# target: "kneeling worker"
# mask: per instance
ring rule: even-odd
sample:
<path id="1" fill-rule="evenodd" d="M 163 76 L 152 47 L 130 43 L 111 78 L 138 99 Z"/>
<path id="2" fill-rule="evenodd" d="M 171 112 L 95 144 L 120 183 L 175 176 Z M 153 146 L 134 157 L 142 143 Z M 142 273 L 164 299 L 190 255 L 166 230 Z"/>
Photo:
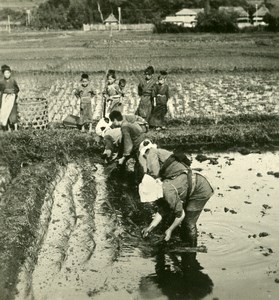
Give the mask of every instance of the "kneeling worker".
<path id="1" fill-rule="evenodd" d="M 121 128 L 122 139 L 123 153 L 122 157 L 118 161 L 121 166 L 131 157 L 137 159 L 138 155 L 139 147 L 142 142 L 145 138 L 145 134 L 146 130 L 144 130 L 145 126 L 146 126 L 147 122 L 141 118 L 137 116 L 131 115 L 123 115 L 118 111 L 114 111 L 110 113 L 109 117 L 112 123 L 115 128 Z"/>
<path id="2" fill-rule="evenodd" d="M 189 243 L 189 246 L 194 247 L 197 245 L 197 230 L 196 223 L 206 203 L 213 194 L 213 189 L 208 181 L 204 176 L 197 172 L 193 172 L 190 167 L 191 161 L 186 157 L 184 153 L 177 151 L 172 152 L 162 149 L 157 148 L 155 144 L 145 141 L 141 146 L 139 161 L 144 171 L 145 175 L 139 189 L 142 202 L 148 202 L 155 201 L 159 199 L 158 203 L 159 209 L 150 225 L 142 230 L 143 237 L 145 237 L 159 224 L 164 216 L 170 213 L 174 213 L 175 217 L 174 221 L 165 233 L 165 241 L 169 240 L 175 228 L 181 224 L 181 236 L 183 240 Z"/>

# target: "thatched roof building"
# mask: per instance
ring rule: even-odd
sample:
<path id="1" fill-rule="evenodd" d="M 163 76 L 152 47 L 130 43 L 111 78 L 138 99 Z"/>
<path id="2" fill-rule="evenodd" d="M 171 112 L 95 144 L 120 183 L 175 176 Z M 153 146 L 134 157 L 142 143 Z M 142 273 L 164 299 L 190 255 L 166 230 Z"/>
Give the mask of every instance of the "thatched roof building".
<path id="1" fill-rule="evenodd" d="M 107 25 L 116 25 L 118 24 L 118 20 L 116 18 L 112 12 L 106 20 L 104 20 L 104 24 Z"/>

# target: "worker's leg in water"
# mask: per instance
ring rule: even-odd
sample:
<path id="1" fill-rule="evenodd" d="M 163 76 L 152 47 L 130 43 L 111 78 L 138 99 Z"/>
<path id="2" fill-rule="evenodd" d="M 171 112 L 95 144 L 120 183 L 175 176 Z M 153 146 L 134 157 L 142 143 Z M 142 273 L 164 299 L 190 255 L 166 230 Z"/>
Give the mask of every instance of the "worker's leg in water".
<path id="1" fill-rule="evenodd" d="M 197 244 L 197 228 L 196 224 L 201 213 L 203 209 L 207 202 L 213 194 L 213 190 L 207 179 L 197 173 L 196 183 L 194 191 L 190 198 L 184 207 L 185 214 L 185 218 L 182 224 L 181 229 L 181 236 L 183 240 L 189 242 L 190 246 L 195 247 Z"/>
<path id="2" fill-rule="evenodd" d="M 199 217 L 201 213 L 201 211 L 185 211 L 185 217 L 181 225 L 181 236 L 182 240 L 188 243 L 190 247 L 196 247 L 197 245 L 197 228 L 196 224 Z"/>

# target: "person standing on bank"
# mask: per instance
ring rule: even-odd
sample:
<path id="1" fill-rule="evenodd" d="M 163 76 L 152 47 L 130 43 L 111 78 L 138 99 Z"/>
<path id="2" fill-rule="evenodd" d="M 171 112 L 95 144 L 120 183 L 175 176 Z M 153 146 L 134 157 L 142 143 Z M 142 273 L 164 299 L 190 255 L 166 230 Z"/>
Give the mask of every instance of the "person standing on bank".
<path id="1" fill-rule="evenodd" d="M 169 99 L 169 88 L 167 84 L 166 85 L 167 72 L 165 71 L 161 71 L 159 76 L 158 77 L 158 83 L 156 83 L 152 92 L 152 96 L 154 99 L 154 107 L 149 121 L 149 125 L 157 130 L 165 129 L 164 118 L 167 113 L 167 103 Z"/>
<path id="2" fill-rule="evenodd" d="M 157 202 L 159 209 L 150 225 L 142 230 L 143 237 L 145 237 L 161 222 L 162 218 L 171 213 L 174 213 L 174 220 L 170 227 L 165 232 L 165 241 L 170 240 L 173 231 L 181 224 L 181 239 L 186 242 L 192 247 L 197 246 L 197 230 L 196 223 L 205 205 L 213 194 L 213 188 L 205 177 L 199 173 L 193 172 L 190 167 L 191 161 L 180 151 L 171 152 L 163 149 L 158 149 L 155 145 L 150 142 L 140 149 L 140 157 L 139 161 L 144 171 L 145 175 L 139 189 L 142 202 L 150 202 L 158 200 Z"/>
<path id="3" fill-rule="evenodd" d="M 152 110 L 154 105 L 152 96 L 152 92 L 156 83 L 156 80 L 154 76 L 154 69 L 152 66 L 148 66 L 150 67 L 147 67 L 145 71 L 144 70 L 145 79 L 140 82 L 138 88 L 138 95 L 141 97 L 139 105 L 137 109 L 136 114 L 143 118 L 144 118 L 148 123 L 150 118 Z"/>
<path id="4" fill-rule="evenodd" d="M 12 74 L 10 66 L 4 65 L 1 68 L 4 77 L 2 81 L 0 83 L 0 98 L 1 96 L 0 103 L 0 125 L 4 126 L 4 129 L 9 123 L 9 125 L 13 125 L 15 130 L 19 129 L 18 128 L 17 123 L 18 123 L 17 116 L 17 103 L 16 103 L 19 91 L 19 88 L 17 83 L 16 80 L 11 77 Z"/>
<path id="5" fill-rule="evenodd" d="M 89 126 L 89 132 L 92 132 L 92 123 L 93 119 L 92 106 L 93 97 L 95 96 L 95 92 L 94 92 L 92 87 L 91 87 L 88 74 L 83 73 L 81 76 L 81 83 L 80 87 L 74 90 L 74 93 L 76 97 L 80 99 L 80 116 L 79 125 L 82 126 L 82 131 L 85 131 L 85 125 L 88 124 Z"/>

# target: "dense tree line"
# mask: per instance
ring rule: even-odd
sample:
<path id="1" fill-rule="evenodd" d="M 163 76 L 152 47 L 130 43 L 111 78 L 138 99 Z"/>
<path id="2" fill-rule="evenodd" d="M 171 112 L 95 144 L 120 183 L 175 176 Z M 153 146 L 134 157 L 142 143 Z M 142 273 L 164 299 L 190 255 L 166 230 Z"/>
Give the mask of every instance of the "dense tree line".
<path id="1" fill-rule="evenodd" d="M 19 22 L 24 23 L 26 22 L 26 15 L 25 11 L 17 11 L 9 8 L 5 8 L 1 10 L 0 11 L 0 21 L 7 21 L 7 17 L 10 16 L 10 19 L 15 22 Z"/>
<path id="2" fill-rule="evenodd" d="M 251 5 L 245 0 L 47 0 L 39 5 L 32 13 L 32 19 L 31 26 L 37 29 L 81 29 L 83 24 L 102 23 L 112 12 L 118 19 L 118 7 L 121 7 L 122 15 L 122 23 L 155 23 L 160 30 L 178 30 L 175 26 L 169 25 L 165 28 L 160 24 L 162 19 L 169 15 L 174 14 L 182 8 L 211 8 L 205 10 L 205 14 L 200 14 L 198 18 L 198 25 L 196 30 L 201 31 L 235 32 L 236 28 L 236 16 L 225 16 L 217 11 L 220 6 L 241 6 L 247 10 L 251 17 L 255 11 L 255 6 Z M 14 21 L 19 20 L 24 24 L 26 20 L 24 12 L 16 12 L 8 9 L 0 11 L 0 20 L 6 18 L 9 13 Z M 267 19 L 270 24 L 269 28 L 278 28 L 278 19 L 270 17 Z M 270 0 L 265 0 L 266 6 L 270 8 Z M 181 30 L 186 31 L 189 29 Z"/>
<path id="3" fill-rule="evenodd" d="M 207 0 L 48 0 L 40 5 L 36 11 L 33 21 L 33 25 L 38 28 L 42 28 L 77 29 L 81 28 L 83 23 L 102 23 L 102 18 L 106 18 L 112 12 L 118 19 L 118 7 L 121 7 L 122 13 L 122 23 L 156 23 L 166 16 L 174 13 L 183 8 L 200 8 L 205 7 Z M 240 6 L 248 7 L 246 0 L 211 0 L 210 3 L 212 9 L 218 9 L 219 6 Z"/>

